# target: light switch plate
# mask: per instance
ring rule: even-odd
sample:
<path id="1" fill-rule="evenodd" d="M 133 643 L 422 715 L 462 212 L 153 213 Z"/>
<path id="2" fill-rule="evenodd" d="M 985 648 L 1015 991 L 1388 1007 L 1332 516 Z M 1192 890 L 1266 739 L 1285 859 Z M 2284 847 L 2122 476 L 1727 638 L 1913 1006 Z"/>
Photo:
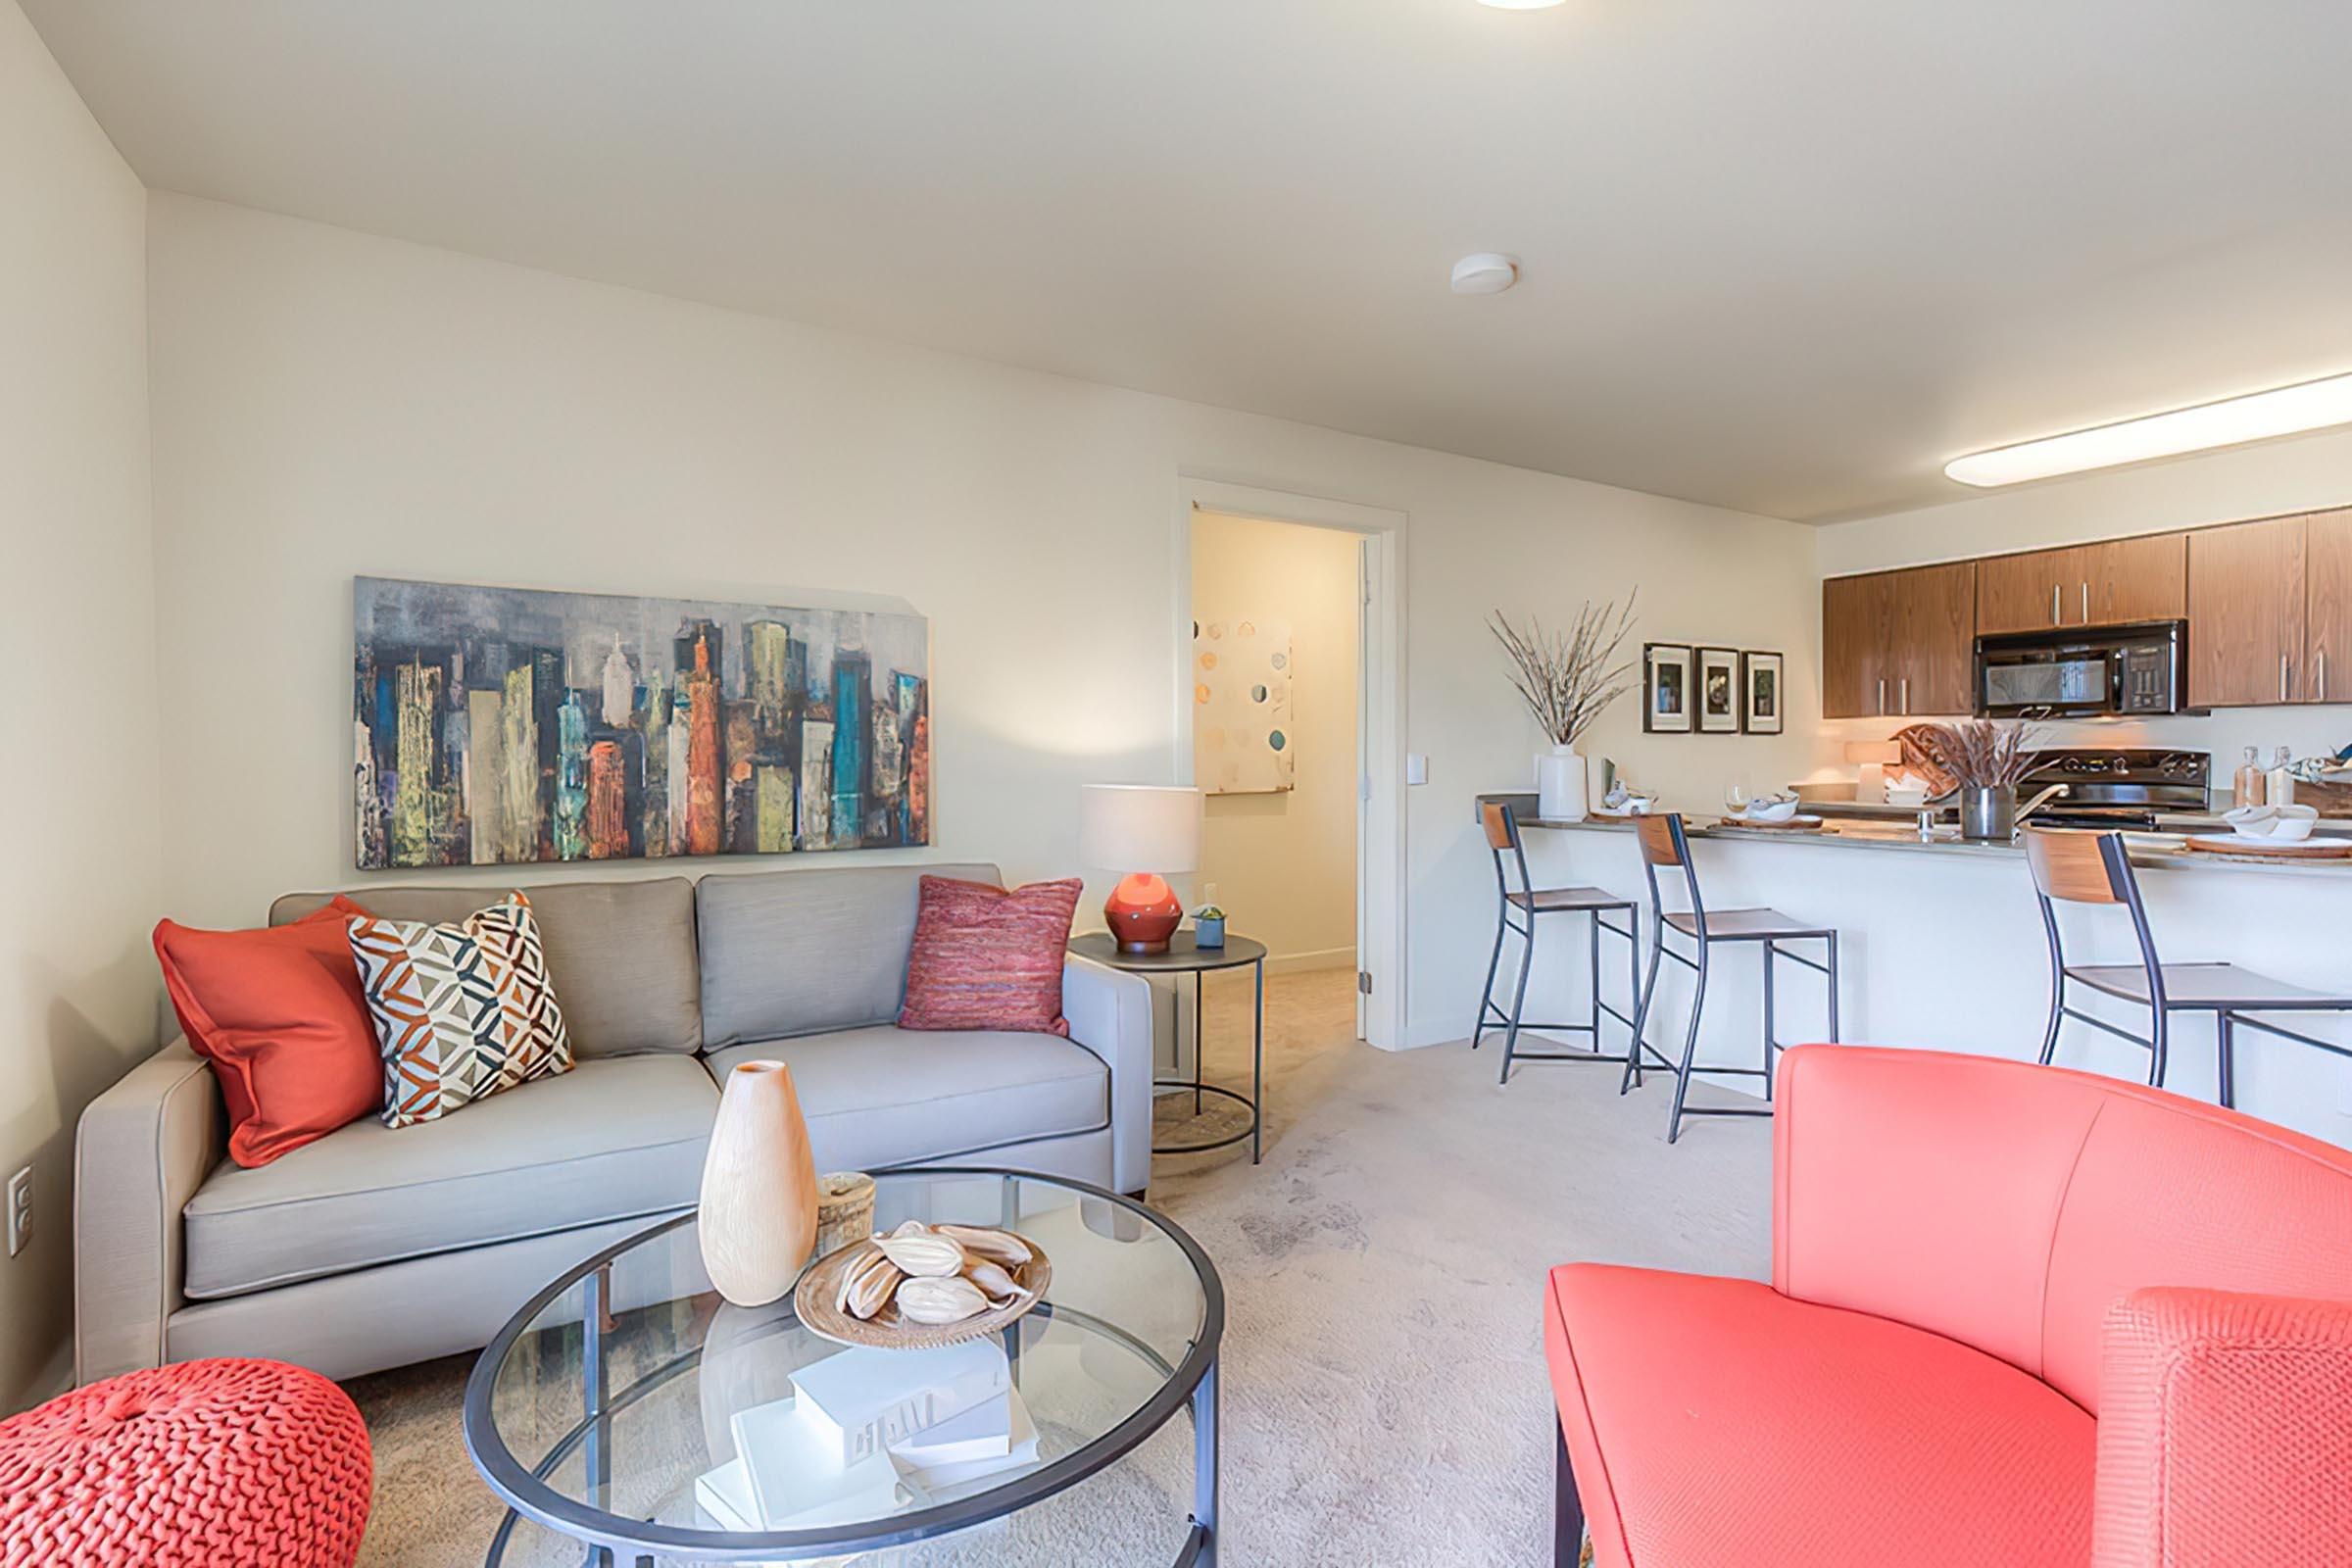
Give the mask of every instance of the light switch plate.
<path id="1" fill-rule="evenodd" d="M 6 1195 L 8 1253 L 12 1258 L 22 1251 L 29 1239 L 32 1226 L 32 1168 L 28 1166 L 21 1169 L 9 1178 Z"/>
<path id="2" fill-rule="evenodd" d="M 1407 753 L 1405 760 L 1405 781 L 1408 786 L 1426 785 L 1428 781 L 1428 760 L 1426 754 Z"/>

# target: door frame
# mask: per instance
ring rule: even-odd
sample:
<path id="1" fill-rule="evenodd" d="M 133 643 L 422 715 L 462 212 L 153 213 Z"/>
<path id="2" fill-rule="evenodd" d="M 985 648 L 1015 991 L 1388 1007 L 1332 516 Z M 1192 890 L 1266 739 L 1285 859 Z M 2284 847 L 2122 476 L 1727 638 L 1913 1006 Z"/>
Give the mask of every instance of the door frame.
<path id="1" fill-rule="evenodd" d="M 1359 780 L 1358 972 L 1371 976 L 1373 989 L 1362 1013 L 1365 1041 L 1388 1051 L 1407 1047 L 1404 750 L 1406 736 L 1404 558 L 1407 513 L 1185 470 L 1179 472 L 1173 523 L 1175 659 L 1171 662 L 1177 779 L 1194 784 L 1192 539 L 1197 511 L 1342 531 L 1364 539 L 1365 600 L 1358 608 L 1364 658 L 1359 676 L 1359 751 L 1368 761 Z"/>

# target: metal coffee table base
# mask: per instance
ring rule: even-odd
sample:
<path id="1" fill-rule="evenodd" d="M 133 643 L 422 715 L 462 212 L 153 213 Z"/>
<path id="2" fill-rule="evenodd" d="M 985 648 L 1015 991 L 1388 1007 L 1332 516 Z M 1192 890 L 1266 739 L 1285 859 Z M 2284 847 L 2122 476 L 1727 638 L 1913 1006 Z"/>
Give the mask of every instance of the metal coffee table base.
<path id="1" fill-rule="evenodd" d="M 1154 1090 L 1192 1091 L 1196 1117 L 1202 1112 L 1202 1096 L 1217 1096 L 1245 1106 L 1250 1112 L 1249 1124 L 1239 1132 L 1207 1142 L 1152 1146 L 1154 1155 L 1194 1154 L 1215 1151 L 1247 1141 L 1250 1143 L 1252 1164 L 1259 1163 L 1262 1153 L 1263 1042 L 1264 966 L 1262 958 L 1254 964 L 1252 1085 L 1250 1095 L 1203 1082 L 1203 971 L 1196 970 L 1195 1034 L 1194 1052 L 1195 1075 L 1191 1080 L 1154 1080 Z"/>

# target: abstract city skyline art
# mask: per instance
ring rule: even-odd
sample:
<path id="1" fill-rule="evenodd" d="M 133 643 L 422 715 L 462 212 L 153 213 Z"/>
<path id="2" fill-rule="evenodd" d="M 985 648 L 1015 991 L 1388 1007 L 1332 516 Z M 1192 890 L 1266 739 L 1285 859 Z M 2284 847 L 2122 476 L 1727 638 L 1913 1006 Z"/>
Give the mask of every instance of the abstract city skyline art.
<path id="1" fill-rule="evenodd" d="M 927 620 L 916 615 L 479 587 L 361 577 L 355 580 L 355 861 L 361 869 L 864 849 L 929 843 L 931 795 Z"/>

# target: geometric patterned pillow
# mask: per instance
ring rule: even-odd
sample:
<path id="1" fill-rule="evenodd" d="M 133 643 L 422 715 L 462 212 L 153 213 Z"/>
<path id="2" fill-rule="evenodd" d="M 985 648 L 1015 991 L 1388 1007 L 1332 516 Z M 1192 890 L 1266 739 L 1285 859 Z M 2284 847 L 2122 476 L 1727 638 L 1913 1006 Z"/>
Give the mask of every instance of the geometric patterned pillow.
<path id="1" fill-rule="evenodd" d="M 385 1091 L 381 1119 L 394 1129 L 433 1118 L 521 1083 L 569 1071 L 574 1061 L 562 1011 L 547 973 L 539 932 L 526 898 L 516 891 L 504 902 L 451 925 L 355 916 L 347 932 L 383 1060 Z"/>

